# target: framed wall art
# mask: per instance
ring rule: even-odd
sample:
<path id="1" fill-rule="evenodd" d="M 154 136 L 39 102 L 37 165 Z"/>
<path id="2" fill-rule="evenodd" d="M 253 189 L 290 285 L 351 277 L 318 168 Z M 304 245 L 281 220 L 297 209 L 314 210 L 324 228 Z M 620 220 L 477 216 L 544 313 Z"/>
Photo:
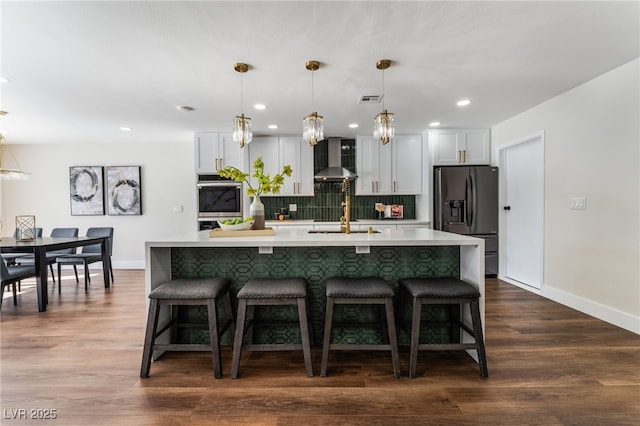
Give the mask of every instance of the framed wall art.
<path id="1" fill-rule="evenodd" d="M 106 170 L 107 194 L 108 215 L 142 215 L 141 198 L 141 191 L 140 170 L 140 166 L 108 166 Z"/>
<path id="2" fill-rule="evenodd" d="M 71 215 L 104 215 L 103 167 L 99 166 L 73 166 L 69 168 Z"/>

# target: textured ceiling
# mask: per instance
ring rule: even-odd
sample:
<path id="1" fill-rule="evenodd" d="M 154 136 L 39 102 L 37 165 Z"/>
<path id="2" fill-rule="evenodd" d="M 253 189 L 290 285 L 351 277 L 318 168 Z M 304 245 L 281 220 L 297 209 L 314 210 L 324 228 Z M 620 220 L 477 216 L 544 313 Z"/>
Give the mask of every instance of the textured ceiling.
<path id="1" fill-rule="evenodd" d="M 301 133 L 302 118 L 314 110 L 325 116 L 325 135 L 348 137 L 372 132 L 372 121 L 383 105 L 358 105 L 359 96 L 382 94 L 382 72 L 374 68 L 377 59 L 390 58 L 394 63 L 385 73 L 385 107 L 396 114 L 397 133 L 423 132 L 431 121 L 440 121 L 443 127 L 489 127 L 640 56 L 640 2 L 567 2 L 217 2 L 1 2 L 1 28 L 0 74 L 12 81 L 1 85 L 0 109 L 10 112 L 0 123 L 9 143 L 191 142 L 194 130 L 230 131 L 233 117 L 240 113 L 240 75 L 232 70 L 235 62 L 247 62 L 253 68 L 243 76 L 244 112 L 252 118 L 255 135 Z M 311 74 L 303 65 L 310 59 L 321 61 L 321 68 L 314 73 L 314 106 L 311 100 Z M 460 98 L 471 98 L 473 104 L 463 109 L 454 104 Z M 177 105 L 188 105 L 196 109 L 189 113 L 176 110 Z M 260 102 L 269 106 L 265 111 L 254 111 L 253 104 Z M 359 123 L 360 129 L 348 129 L 349 123 Z M 268 124 L 278 124 L 279 130 L 268 130 Z M 132 127 L 132 132 L 121 132 L 120 126 Z"/>

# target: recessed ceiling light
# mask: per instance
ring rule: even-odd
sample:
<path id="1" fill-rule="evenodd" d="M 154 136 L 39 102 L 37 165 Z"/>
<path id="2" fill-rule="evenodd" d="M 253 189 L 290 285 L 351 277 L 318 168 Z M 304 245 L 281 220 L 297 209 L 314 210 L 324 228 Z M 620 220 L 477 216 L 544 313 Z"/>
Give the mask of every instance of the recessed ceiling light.
<path id="1" fill-rule="evenodd" d="M 264 110 L 268 107 L 266 105 L 262 104 L 255 104 L 254 107 L 256 110 Z"/>
<path id="2" fill-rule="evenodd" d="M 0 82 L 5 83 L 11 82 L 10 81 L 7 77 L 0 75 Z"/>
<path id="3" fill-rule="evenodd" d="M 435 121 L 433 122 L 432 122 L 428 125 L 431 127 L 435 127 L 440 126 L 440 122 Z"/>
<path id="4" fill-rule="evenodd" d="M 267 126 L 269 127 L 267 128 L 272 129 L 278 129 L 278 125 L 274 124 L 271 124 Z"/>
<path id="5" fill-rule="evenodd" d="M 457 106 L 466 106 L 470 104 L 471 102 L 471 100 L 467 99 L 463 99 L 457 102 Z"/>
<path id="6" fill-rule="evenodd" d="M 128 127 L 120 127 L 120 130 L 123 131 L 128 132 L 132 131 L 132 128 Z"/>
<path id="7" fill-rule="evenodd" d="M 356 123 L 351 123 L 350 125 L 349 123 L 349 128 L 357 128 L 360 126 Z"/>
<path id="8" fill-rule="evenodd" d="M 177 109 L 184 112 L 191 112 L 195 110 L 195 108 L 189 106 L 183 105 L 179 106 L 177 106 L 176 109 Z"/>

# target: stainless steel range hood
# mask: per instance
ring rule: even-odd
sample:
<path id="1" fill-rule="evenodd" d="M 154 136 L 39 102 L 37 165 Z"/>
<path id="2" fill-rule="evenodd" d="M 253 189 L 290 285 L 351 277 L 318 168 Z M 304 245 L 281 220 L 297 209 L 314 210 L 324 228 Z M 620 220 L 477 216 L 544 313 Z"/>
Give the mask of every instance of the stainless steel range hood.
<path id="1" fill-rule="evenodd" d="M 357 178 L 357 175 L 351 171 L 343 167 L 341 163 L 341 153 L 342 147 L 340 138 L 327 138 L 328 150 L 328 167 L 317 173 L 314 177 L 317 180 L 341 180 L 345 178 L 353 179 Z"/>

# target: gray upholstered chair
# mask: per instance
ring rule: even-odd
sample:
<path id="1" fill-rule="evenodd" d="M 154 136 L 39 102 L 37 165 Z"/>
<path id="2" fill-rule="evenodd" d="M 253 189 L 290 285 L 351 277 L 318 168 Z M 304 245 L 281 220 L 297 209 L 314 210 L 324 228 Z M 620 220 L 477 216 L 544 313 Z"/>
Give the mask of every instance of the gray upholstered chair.
<path id="1" fill-rule="evenodd" d="M 15 259 L 22 257 L 26 257 L 24 253 L 2 253 L 1 256 L 3 261 L 8 265 L 12 265 L 16 263 Z M 36 238 L 42 237 L 42 228 L 36 227 L 34 229 Z M 17 238 L 18 234 L 18 229 L 16 228 L 13 235 L 14 238 Z"/>
<path id="2" fill-rule="evenodd" d="M 84 271 L 85 291 L 88 291 L 88 282 L 90 282 L 89 269 L 89 264 L 98 262 L 102 262 L 102 253 L 100 244 L 93 244 L 95 245 L 83 246 L 79 253 L 59 256 L 55 259 L 58 266 L 58 280 L 60 280 L 61 270 L 61 266 L 66 265 L 83 265 Z M 92 227 L 87 229 L 86 237 L 108 237 L 107 242 L 107 250 L 110 258 L 112 254 L 112 244 L 114 231 L 114 227 Z M 112 266 L 110 269 L 111 282 L 114 282 Z"/>
<path id="3" fill-rule="evenodd" d="M 53 269 L 53 265 L 56 261 L 57 257 L 61 255 L 66 255 L 73 254 L 77 251 L 74 247 L 67 249 L 63 249 L 47 252 L 46 256 L 47 260 L 46 261 L 49 266 L 53 282 L 55 283 L 55 277 Z M 53 228 L 50 234 L 51 237 L 78 237 L 78 228 Z M 34 265 L 35 260 L 33 255 L 20 257 L 15 259 L 15 264 L 26 265 Z M 74 265 L 74 269 L 76 274 L 76 279 L 78 282 L 77 270 Z M 59 292 L 60 288 L 59 276 L 58 279 Z"/>
<path id="4" fill-rule="evenodd" d="M 32 277 L 36 275 L 35 267 L 33 266 L 15 265 L 7 266 L 4 261 L 0 261 L 0 308 L 1 308 L 4 291 L 5 286 L 12 285 L 14 305 L 17 305 L 17 294 L 16 285 L 20 280 Z"/>

